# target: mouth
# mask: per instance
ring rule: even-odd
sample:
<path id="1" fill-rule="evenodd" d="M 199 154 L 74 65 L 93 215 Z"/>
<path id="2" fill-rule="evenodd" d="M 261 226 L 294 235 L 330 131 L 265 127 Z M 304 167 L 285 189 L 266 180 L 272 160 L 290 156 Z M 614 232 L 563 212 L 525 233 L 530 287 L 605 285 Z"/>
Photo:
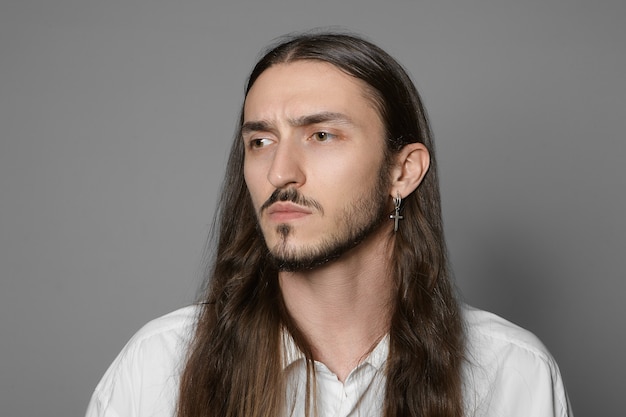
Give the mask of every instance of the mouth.
<path id="1" fill-rule="evenodd" d="M 293 220 L 299 219 L 307 216 L 313 213 L 311 210 L 305 207 L 289 202 L 278 202 L 271 205 L 267 210 L 267 215 L 271 221 L 280 223 Z"/>

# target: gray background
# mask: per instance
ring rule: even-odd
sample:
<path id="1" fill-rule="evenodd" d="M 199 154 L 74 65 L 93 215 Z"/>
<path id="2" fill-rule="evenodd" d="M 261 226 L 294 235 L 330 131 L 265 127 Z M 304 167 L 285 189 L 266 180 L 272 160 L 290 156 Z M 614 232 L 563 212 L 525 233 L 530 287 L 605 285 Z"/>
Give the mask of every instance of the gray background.
<path id="1" fill-rule="evenodd" d="M 626 256 L 625 130 L 626 108 L 626 8 L 622 0 L 556 1 L 277 1 L 176 1 L 3 0 L 0 5 L 0 411 L 3 416 L 81 416 L 99 378 L 130 336 L 148 320 L 192 302 L 202 270 L 202 257 L 228 148 L 242 97 L 244 79 L 262 47 L 279 35 L 316 26 L 339 25 L 366 35 L 397 57 L 413 75 L 429 110 L 438 144 L 447 235 L 458 285 L 469 303 L 495 312 L 537 333 L 559 361 L 577 416 L 623 415 L 625 334 Z"/>

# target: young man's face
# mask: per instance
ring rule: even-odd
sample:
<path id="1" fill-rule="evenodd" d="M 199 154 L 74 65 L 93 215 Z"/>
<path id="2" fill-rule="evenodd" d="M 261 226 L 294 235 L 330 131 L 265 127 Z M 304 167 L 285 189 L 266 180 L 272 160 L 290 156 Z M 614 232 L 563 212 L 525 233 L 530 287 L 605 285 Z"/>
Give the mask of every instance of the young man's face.
<path id="1" fill-rule="evenodd" d="M 244 108 L 244 123 L 241 130 L 245 149 L 244 175 L 266 244 L 283 269 L 292 270 L 312 268 L 337 257 L 370 235 L 387 215 L 390 191 L 384 155 L 384 126 L 371 98 L 367 97 L 364 83 L 344 73 L 330 64 L 311 60 L 300 61 L 272 66 L 260 75 L 248 93 Z"/>

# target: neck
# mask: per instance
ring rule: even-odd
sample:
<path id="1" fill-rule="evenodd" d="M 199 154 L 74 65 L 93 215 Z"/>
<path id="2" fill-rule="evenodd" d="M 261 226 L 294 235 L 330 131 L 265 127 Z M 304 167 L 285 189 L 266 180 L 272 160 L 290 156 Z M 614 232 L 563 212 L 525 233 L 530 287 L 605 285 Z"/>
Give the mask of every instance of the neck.
<path id="1" fill-rule="evenodd" d="M 390 258 L 392 247 L 387 229 L 375 234 L 336 260 L 314 270 L 299 272 L 280 272 L 279 277 L 280 286 L 287 309 L 292 318 L 310 342 L 314 358 L 323 363 L 343 381 L 354 367 L 373 349 L 378 341 L 388 332 L 391 312 L 394 283 L 390 273 Z"/>

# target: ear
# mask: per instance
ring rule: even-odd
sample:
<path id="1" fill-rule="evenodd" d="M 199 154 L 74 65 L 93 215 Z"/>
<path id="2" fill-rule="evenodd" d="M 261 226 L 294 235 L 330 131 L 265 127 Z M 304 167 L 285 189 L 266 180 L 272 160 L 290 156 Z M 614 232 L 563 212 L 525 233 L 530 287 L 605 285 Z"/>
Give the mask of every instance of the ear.
<path id="1" fill-rule="evenodd" d="M 420 143 L 409 143 L 402 148 L 399 153 L 394 156 L 395 162 L 392 169 L 391 197 L 395 197 L 399 194 L 403 198 L 415 191 L 421 182 L 428 170 L 430 165 L 430 155 L 428 150 L 424 144 Z"/>

